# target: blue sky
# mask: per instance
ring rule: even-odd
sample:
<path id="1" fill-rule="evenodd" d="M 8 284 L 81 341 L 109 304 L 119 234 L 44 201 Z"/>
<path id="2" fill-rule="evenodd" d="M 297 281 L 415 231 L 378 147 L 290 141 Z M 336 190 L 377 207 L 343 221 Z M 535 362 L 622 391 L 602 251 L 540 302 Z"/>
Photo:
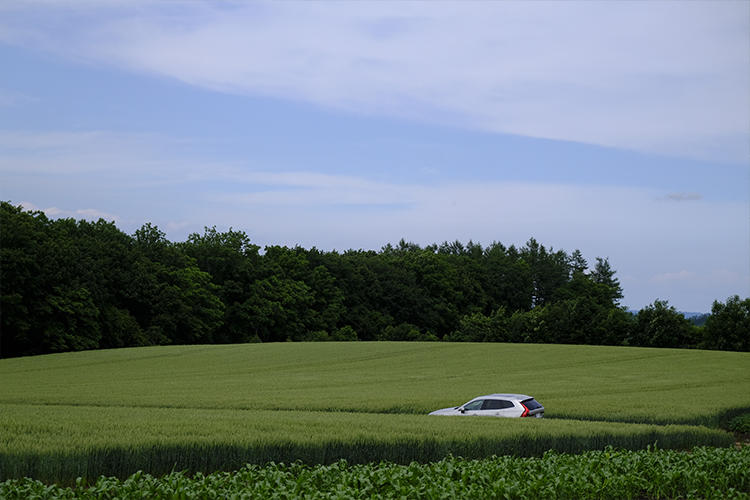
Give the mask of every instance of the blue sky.
<path id="1" fill-rule="evenodd" d="M 0 4 L 0 197 L 53 216 L 112 220 L 130 234 L 147 221 L 158 225 L 175 242 L 207 226 L 244 230 L 257 245 L 280 244 L 328 249 L 379 248 L 402 238 L 422 244 L 457 240 L 521 245 L 531 237 L 554 249 L 581 250 L 590 263 L 598 256 L 609 258 L 625 290 L 624 304 L 636 310 L 660 298 L 684 311 L 709 311 L 713 300 L 750 293 L 750 2 L 275 2 L 32 1 Z"/>

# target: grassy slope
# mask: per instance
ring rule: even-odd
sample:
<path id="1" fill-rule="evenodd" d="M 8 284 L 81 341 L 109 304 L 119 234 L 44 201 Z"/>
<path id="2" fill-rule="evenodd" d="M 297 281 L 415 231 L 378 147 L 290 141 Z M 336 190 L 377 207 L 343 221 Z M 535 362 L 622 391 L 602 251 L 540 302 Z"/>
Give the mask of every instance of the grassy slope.
<path id="1" fill-rule="evenodd" d="M 54 480 L 105 473 L 123 476 L 141 468 L 162 473 L 175 467 L 206 471 L 238 467 L 244 463 L 270 460 L 327 462 L 343 457 L 351 461 L 437 459 L 450 453 L 476 458 L 496 454 L 537 455 L 548 449 L 571 451 L 599 449 L 608 444 L 635 449 L 658 441 L 661 447 L 685 448 L 700 444 L 725 445 L 732 441 L 729 434 L 700 427 L 624 423 L 714 423 L 723 411 L 750 406 L 749 355 L 740 353 L 575 346 L 411 343 L 316 343 L 256 345 L 161 347 L 71 353 L 0 361 L 0 479 L 25 475 Z M 503 391 L 531 393 L 546 406 L 547 416 L 609 420 L 613 422 L 582 422 L 559 419 L 523 420 L 428 417 L 426 411 L 463 402 L 476 395 Z"/>
<path id="2" fill-rule="evenodd" d="M 217 346 L 176 346 L 96 351 L 0 360 L 0 403 L 235 409 L 329 410 L 405 413 L 424 413 L 436 408 L 460 404 L 475 396 L 495 392 L 517 392 L 534 395 L 546 408 L 546 416 L 619 421 L 667 423 L 711 423 L 722 411 L 750 406 L 750 354 L 744 353 L 687 350 L 545 345 L 409 343 L 285 343 Z"/>

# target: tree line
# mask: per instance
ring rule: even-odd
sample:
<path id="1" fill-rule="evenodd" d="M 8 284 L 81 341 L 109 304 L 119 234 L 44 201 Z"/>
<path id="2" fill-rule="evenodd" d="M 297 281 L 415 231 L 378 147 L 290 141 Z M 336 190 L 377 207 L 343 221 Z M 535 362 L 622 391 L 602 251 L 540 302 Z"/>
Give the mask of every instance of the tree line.
<path id="1" fill-rule="evenodd" d="M 152 345 L 297 341 L 416 340 L 559 343 L 750 350 L 750 300 L 731 296 L 725 303 L 715 302 L 703 326 L 694 325 L 665 301 L 657 301 L 635 314 L 621 307 L 622 289 L 608 260 L 597 258 L 591 267 L 578 250 L 569 253 L 546 247 L 532 238 L 522 247 L 454 242 L 422 246 L 404 241 L 378 250 L 323 251 L 313 248 L 254 245 L 243 231 L 207 229 L 190 235 L 185 242 L 170 242 L 159 228 L 147 223 L 130 236 L 106 220 L 50 219 L 41 211 L 28 211 L 9 202 L 0 202 L 0 356 L 6 357 L 101 348 Z"/>

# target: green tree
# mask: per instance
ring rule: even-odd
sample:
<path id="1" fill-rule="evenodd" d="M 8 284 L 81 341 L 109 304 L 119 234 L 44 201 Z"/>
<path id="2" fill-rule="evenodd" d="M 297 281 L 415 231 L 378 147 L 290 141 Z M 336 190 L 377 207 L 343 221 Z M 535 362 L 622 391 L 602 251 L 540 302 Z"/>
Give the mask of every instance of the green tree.
<path id="1" fill-rule="evenodd" d="M 635 325 L 636 319 L 634 315 L 629 312 L 623 307 L 618 307 L 604 310 L 600 310 L 596 317 L 592 320 L 591 335 L 586 343 L 590 344 L 605 345 L 624 345 L 631 336 Z"/>
<path id="2" fill-rule="evenodd" d="M 576 249 L 571 255 L 569 261 L 572 275 L 582 274 L 588 269 L 588 264 L 580 250 Z"/>
<path id="3" fill-rule="evenodd" d="M 255 336 L 264 342 L 294 340 L 302 340 L 309 332 L 314 331 L 309 327 L 310 323 L 311 307 L 314 301 L 313 293 L 305 283 L 287 278 L 282 278 L 272 275 L 267 278 L 258 281 L 253 284 L 253 289 L 246 303 L 250 325 Z"/>
<path id="4" fill-rule="evenodd" d="M 333 332 L 334 333 L 330 336 L 330 340 L 337 341 L 357 341 L 358 337 L 357 332 L 349 325 L 340 328 Z"/>
<path id="5" fill-rule="evenodd" d="M 311 253 L 317 260 L 317 250 L 308 251 L 300 247 L 291 248 L 275 246 L 266 247 L 263 259 L 263 275 L 268 278 L 275 277 L 279 279 L 278 283 L 289 292 L 288 296 L 291 300 L 287 302 L 289 312 L 296 314 L 301 330 L 294 332 L 290 339 L 298 340 L 307 332 L 325 331 L 330 332 L 337 328 L 345 308 L 343 295 L 335 277 L 322 265 L 313 265 L 308 257 Z"/>
<path id="6" fill-rule="evenodd" d="M 714 349 L 740 351 L 750 351 L 750 298 L 741 299 L 737 294 L 728 298 L 725 303 L 714 301 L 712 307 L 711 315 L 707 318 L 704 329 L 704 345 L 709 348 Z"/>
<path id="7" fill-rule="evenodd" d="M 217 287 L 210 282 L 210 275 L 201 271 L 195 266 L 160 272 L 150 326 L 159 328 L 160 332 L 173 343 L 180 344 L 213 343 L 215 332 L 221 324 L 224 310 L 224 305 L 216 295 Z"/>
<path id="8" fill-rule="evenodd" d="M 76 222 L 65 220 L 56 222 L 68 233 L 62 238 L 71 240 L 73 251 L 65 265 L 71 274 L 65 281 L 70 284 L 75 284 L 88 290 L 95 305 L 99 311 L 98 321 L 101 332 L 101 337 L 98 347 L 117 347 L 143 345 L 148 343 L 139 326 L 128 310 L 128 304 L 123 291 L 128 288 L 133 263 L 136 256 L 134 251 L 132 238 L 117 228 L 114 223 L 101 220 L 94 222 L 82 220 Z"/>
<path id="9" fill-rule="evenodd" d="M 657 300 L 651 305 L 647 306 L 638 312 L 631 336 L 628 340 L 628 345 L 651 347 L 686 347 L 691 345 L 693 331 L 690 322 L 680 313 L 666 301 Z"/>
<path id="10" fill-rule="evenodd" d="M 619 304 L 619 300 L 623 298 L 623 291 L 618 279 L 614 277 L 616 272 L 612 269 L 608 259 L 604 259 L 597 257 L 595 268 L 591 273 L 591 277 L 594 282 L 605 287 L 608 292 L 607 297 L 611 303 L 616 305 Z"/>
<path id="11" fill-rule="evenodd" d="M 532 296 L 532 303 L 534 307 L 544 305 L 552 301 L 558 289 L 566 284 L 570 275 L 570 260 L 566 253 L 562 251 L 547 250 L 532 237 L 520 251 L 522 259 L 527 262 L 531 270 Z"/>
<path id="12" fill-rule="evenodd" d="M 152 342 L 145 334 L 135 318 L 131 314 L 128 310 L 107 303 L 100 311 L 100 319 L 102 334 L 99 347 L 104 348 L 117 348 L 121 347 L 150 345 Z"/>
<path id="13" fill-rule="evenodd" d="M 195 259 L 185 253 L 182 246 L 169 242 L 163 232 L 151 224 L 146 224 L 133 234 L 134 257 L 129 280 L 124 290 L 129 310 L 141 327 L 148 342 L 155 344 L 173 343 L 182 344 L 215 342 L 215 333 L 221 325 L 225 307 L 218 295 L 219 287 L 211 283 L 211 276 L 197 267 Z"/>
<path id="14" fill-rule="evenodd" d="M 490 318 L 481 313 L 477 312 L 463 317 L 460 321 L 457 329 L 449 335 L 445 337 L 445 340 L 456 342 L 483 342 L 493 336 L 492 327 L 492 322 Z"/>
<path id="15" fill-rule="evenodd" d="M 531 309 L 533 300 L 534 289 L 531 266 L 522 258 L 517 249 L 513 246 L 506 248 L 500 243 L 494 243 L 485 249 L 481 263 L 481 273 L 478 279 L 482 291 L 485 295 L 486 306 L 485 313 L 493 311 L 502 306 L 511 311 Z"/>
<path id="16" fill-rule="evenodd" d="M 429 331 L 423 332 L 415 325 L 407 323 L 402 323 L 398 325 L 386 327 L 383 332 L 379 335 L 378 340 L 387 341 L 435 341 L 439 339 Z"/>
<path id="17" fill-rule="evenodd" d="M 516 343 L 538 343 L 543 342 L 546 335 L 546 326 L 544 322 L 543 307 L 536 307 L 529 311 L 517 311 L 513 312 L 508 320 L 508 325 L 509 341 Z"/>
<path id="18" fill-rule="evenodd" d="M 99 310 L 95 305 L 88 290 L 84 288 L 73 289 L 69 288 L 55 287 L 52 294 L 48 295 L 40 308 L 40 316 L 41 336 L 37 347 L 42 352 L 64 352 L 98 348 L 101 337 L 100 325 L 98 320 Z"/>
<path id="19" fill-rule="evenodd" d="M 24 211 L 22 207 L 3 201 L 0 205 L 0 327 L 2 331 L 0 338 L 0 356 L 15 356 L 34 353 L 40 336 L 37 311 L 55 285 L 51 278 L 49 264 L 46 251 L 49 247 L 49 227 L 51 223 L 43 213 L 38 211 L 30 212 Z"/>
<path id="20" fill-rule="evenodd" d="M 0 280 L 2 291 L 2 352 L 6 355 L 16 355 L 98 348 L 109 335 L 108 325 L 102 322 L 101 310 L 118 303 L 123 277 L 127 275 L 128 238 L 111 223 L 101 220 L 94 223 L 69 219 L 50 220 L 41 212 L 25 211 L 4 201 L 0 207 Z"/>
<path id="21" fill-rule="evenodd" d="M 463 317 L 459 323 L 458 328 L 445 339 L 450 341 L 473 342 L 506 342 L 511 340 L 509 325 L 509 319 L 505 307 L 500 307 L 489 316 L 486 316 L 481 313 L 474 313 Z"/>
<path id="22" fill-rule="evenodd" d="M 254 283 L 259 277 L 261 266 L 261 259 L 258 246 L 251 243 L 249 238 L 244 232 L 236 231 L 218 232 L 215 227 L 204 228 L 204 234 L 192 233 L 180 247 L 186 254 L 194 260 L 200 270 L 209 274 L 213 284 L 218 286 L 216 294 L 225 306 L 223 319 L 220 326 L 214 334 L 215 341 L 221 343 L 254 341 L 258 339 L 249 327 L 252 323 L 252 313 L 246 304 Z"/>

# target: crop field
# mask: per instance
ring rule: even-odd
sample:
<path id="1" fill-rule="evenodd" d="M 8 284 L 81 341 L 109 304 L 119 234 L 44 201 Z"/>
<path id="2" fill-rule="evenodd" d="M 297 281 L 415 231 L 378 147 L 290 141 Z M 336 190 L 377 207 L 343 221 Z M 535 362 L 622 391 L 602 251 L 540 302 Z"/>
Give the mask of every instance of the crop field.
<path id="1" fill-rule="evenodd" d="M 545 417 L 656 423 L 711 424 L 725 410 L 750 407 L 750 354 L 734 352 L 565 345 L 347 342 L 341 343 L 291 343 L 197 346 L 167 346 L 70 353 L 0 360 L 0 403 L 229 409 L 301 410 L 423 414 L 437 408 L 460 404 L 475 396 L 495 392 L 516 392 L 534 395 L 546 408 Z"/>
<path id="2" fill-rule="evenodd" d="M 640 449 L 655 443 L 664 448 L 689 449 L 697 444 L 727 446 L 733 442 L 732 436 L 722 431 L 693 426 L 581 422 L 569 420 L 449 418 L 409 415 L 253 410 L 227 410 L 50 406 L 46 407 L 7 405 L 0 420 L 0 479 L 27 475 L 52 480 L 92 477 L 102 474 L 123 477 L 142 469 L 161 474 L 174 470 L 205 471 L 238 469 L 247 463 L 283 462 L 328 463 L 344 458 L 355 464 L 386 460 L 400 464 L 438 460 L 450 454 L 472 458 L 496 455 L 539 456 L 550 449 L 566 452 L 602 449 L 608 445 L 630 449 Z"/>
<path id="3" fill-rule="evenodd" d="M 277 461 L 329 464 L 343 458 L 352 463 L 434 461 L 449 455 L 477 458 L 495 455 L 540 456 L 548 449 L 569 452 L 603 449 L 606 445 L 637 450 L 655 443 L 661 448 L 688 449 L 698 445 L 729 446 L 734 437 L 716 428 L 721 420 L 750 407 L 750 357 L 747 353 L 581 346 L 415 343 L 300 343 L 156 347 L 83 352 L 0 360 L 0 480 L 27 475 L 47 481 L 71 481 L 79 476 L 93 478 L 103 474 L 125 477 L 139 469 L 159 475 L 174 470 L 203 471 L 238 469 L 245 464 Z M 546 407 L 546 419 L 482 419 L 425 416 L 429 410 L 460 404 L 475 396 L 495 392 L 519 392 L 533 395 Z"/>

